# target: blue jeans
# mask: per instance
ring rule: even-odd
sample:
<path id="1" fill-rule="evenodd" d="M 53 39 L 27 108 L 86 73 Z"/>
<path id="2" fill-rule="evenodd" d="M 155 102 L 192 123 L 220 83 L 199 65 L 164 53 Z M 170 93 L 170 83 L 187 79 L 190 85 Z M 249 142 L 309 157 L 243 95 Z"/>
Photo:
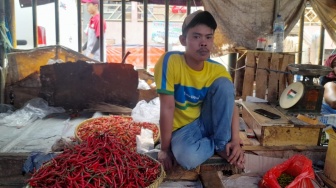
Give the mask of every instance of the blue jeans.
<path id="1" fill-rule="evenodd" d="M 218 78 L 210 87 L 202 106 L 200 117 L 189 124 L 173 132 L 171 143 L 171 149 L 178 163 L 184 168 L 189 170 L 195 168 L 214 155 L 214 152 L 219 152 L 225 149 L 226 144 L 231 140 L 231 125 L 233 112 L 233 108 L 235 103 L 233 83 L 226 78 Z"/>

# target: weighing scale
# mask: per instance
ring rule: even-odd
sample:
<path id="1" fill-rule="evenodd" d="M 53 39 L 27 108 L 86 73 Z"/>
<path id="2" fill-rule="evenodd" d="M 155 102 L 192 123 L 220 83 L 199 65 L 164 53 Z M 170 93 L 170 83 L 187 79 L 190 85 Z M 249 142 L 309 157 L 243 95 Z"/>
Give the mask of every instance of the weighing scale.
<path id="1" fill-rule="evenodd" d="M 320 114 L 323 99 L 324 91 L 324 87 L 313 82 L 314 78 L 319 78 L 320 76 L 324 76 L 333 71 L 332 68 L 319 65 L 303 64 L 288 64 L 288 70 L 293 74 L 300 75 L 304 78 L 301 81 L 295 82 L 289 85 L 282 93 L 280 97 L 279 103 L 281 108 L 287 110 L 287 113 L 301 113 L 316 114 Z"/>

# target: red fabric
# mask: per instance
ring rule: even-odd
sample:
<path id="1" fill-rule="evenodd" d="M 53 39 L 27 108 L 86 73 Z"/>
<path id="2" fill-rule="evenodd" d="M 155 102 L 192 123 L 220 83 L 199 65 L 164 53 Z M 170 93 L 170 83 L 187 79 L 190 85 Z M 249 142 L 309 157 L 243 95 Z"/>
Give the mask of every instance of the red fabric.
<path id="1" fill-rule="evenodd" d="M 172 12 L 176 14 L 179 13 L 186 13 L 187 11 L 187 7 L 185 6 L 173 6 L 172 8 Z"/>
<path id="2" fill-rule="evenodd" d="M 325 66 L 333 68 L 332 65 L 332 63 L 335 59 L 336 61 L 336 54 L 333 54 L 332 56 L 331 54 L 325 62 Z M 332 78 L 336 79 L 336 76 L 334 71 L 331 72 L 327 75 L 325 76 L 328 78 Z"/>
<path id="3" fill-rule="evenodd" d="M 38 44 L 46 45 L 46 32 L 44 27 L 38 26 L 37 25 L 38 33 Z"/>
<path id="4" fill-rule="evenodd" d="M 100 35 L 100 14 L 95 14 L 97 15 L 92 16 L 90 20 L 89 27 L 95 30 L 95 33 L 98 38 Z M 104 24 L 104 34 L 106 30 L 106 22 L 107 21 L 103 20 Z"/>

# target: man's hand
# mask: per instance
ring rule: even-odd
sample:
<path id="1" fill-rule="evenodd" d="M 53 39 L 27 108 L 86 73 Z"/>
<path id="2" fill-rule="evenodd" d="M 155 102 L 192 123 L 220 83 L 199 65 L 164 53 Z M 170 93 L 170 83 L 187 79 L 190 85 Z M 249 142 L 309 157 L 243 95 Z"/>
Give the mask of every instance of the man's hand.
<path id="1" fill-rule="evenodd" d="M 174 157 L 171 151 L 166 151 L 160 150 L 158 154 L 158 160 L 164 167 L 165 171 L 169 171 L 173 168 L 172 167 L 176 165 L 176 162 Z"/>
<path id="2" fill-rule="evenodd" d="M 245 160 L 244 151 L 241 147 L 242 143 L 242 141 L 240 140 L 234 140 L 230 142 L 226 145 L 226 152 L 228 156 L 228 157 L 227 161 L 231 164 L 233 164 L 237 166 L 239 168 L 243 169 L 244 167 Z"/>

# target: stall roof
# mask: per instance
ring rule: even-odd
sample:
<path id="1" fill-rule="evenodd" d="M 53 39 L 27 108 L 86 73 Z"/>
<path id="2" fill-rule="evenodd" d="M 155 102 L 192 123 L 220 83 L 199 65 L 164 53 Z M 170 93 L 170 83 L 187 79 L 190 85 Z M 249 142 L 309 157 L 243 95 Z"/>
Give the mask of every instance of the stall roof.
<path id="1" fill-rule="evenodd" d="M 33 6 L 32 5 L 32 0 L 19 0 L 20 4 L 22 8 L 29 7 Z M 39 0 L 38 2 L 37 0 L 37 5 L 41 5 L 50 3 L 54 3 L 55 0 Z"/>
<path id="2" fill-rule="evenodd" d="M 169 2 L 170 5 L 173 5 L 186 6 L 188 2 L 188 0 L 171 0 Z M 30 0 L 20 0 L 20 3 L 22 8 L 27 7 L 31 7 L 32 5 L 32 1 Z M 165 4 L 166 0 L 148 0 L 148 4 Z M 37 5 L 41 5 L 49 3 L 52 3 L 56 0 L 39 0 L 38 2 L 37 0 Z M 202 1 L 200 0 L 192 0 L 194 1 L 189 0 L 191 3 L 192 4 L 198 6 L 202 6 Z M 141 0 L 130 0 L 131 1 L 135 1 L 143 3 L 145 1 Z M 115 1 L 122 1 L 120 0 L 112 0 Z"/>
<path id="3" fill-rule="evenodd" d="M 186 6 L 188 3 L 188 1 L 193 5 L 199 6 L 203 6 L 202 1 L 203 0 L 196 0 L 190 1 L 192 0 L 169 0 L 169 5 L 175 5 Z M 165 4 L 166 0 L 148 0 L 148 3 L 151 4 Z M 142 0 L 132 0 L 130 1 L 145 2 Z"/>

